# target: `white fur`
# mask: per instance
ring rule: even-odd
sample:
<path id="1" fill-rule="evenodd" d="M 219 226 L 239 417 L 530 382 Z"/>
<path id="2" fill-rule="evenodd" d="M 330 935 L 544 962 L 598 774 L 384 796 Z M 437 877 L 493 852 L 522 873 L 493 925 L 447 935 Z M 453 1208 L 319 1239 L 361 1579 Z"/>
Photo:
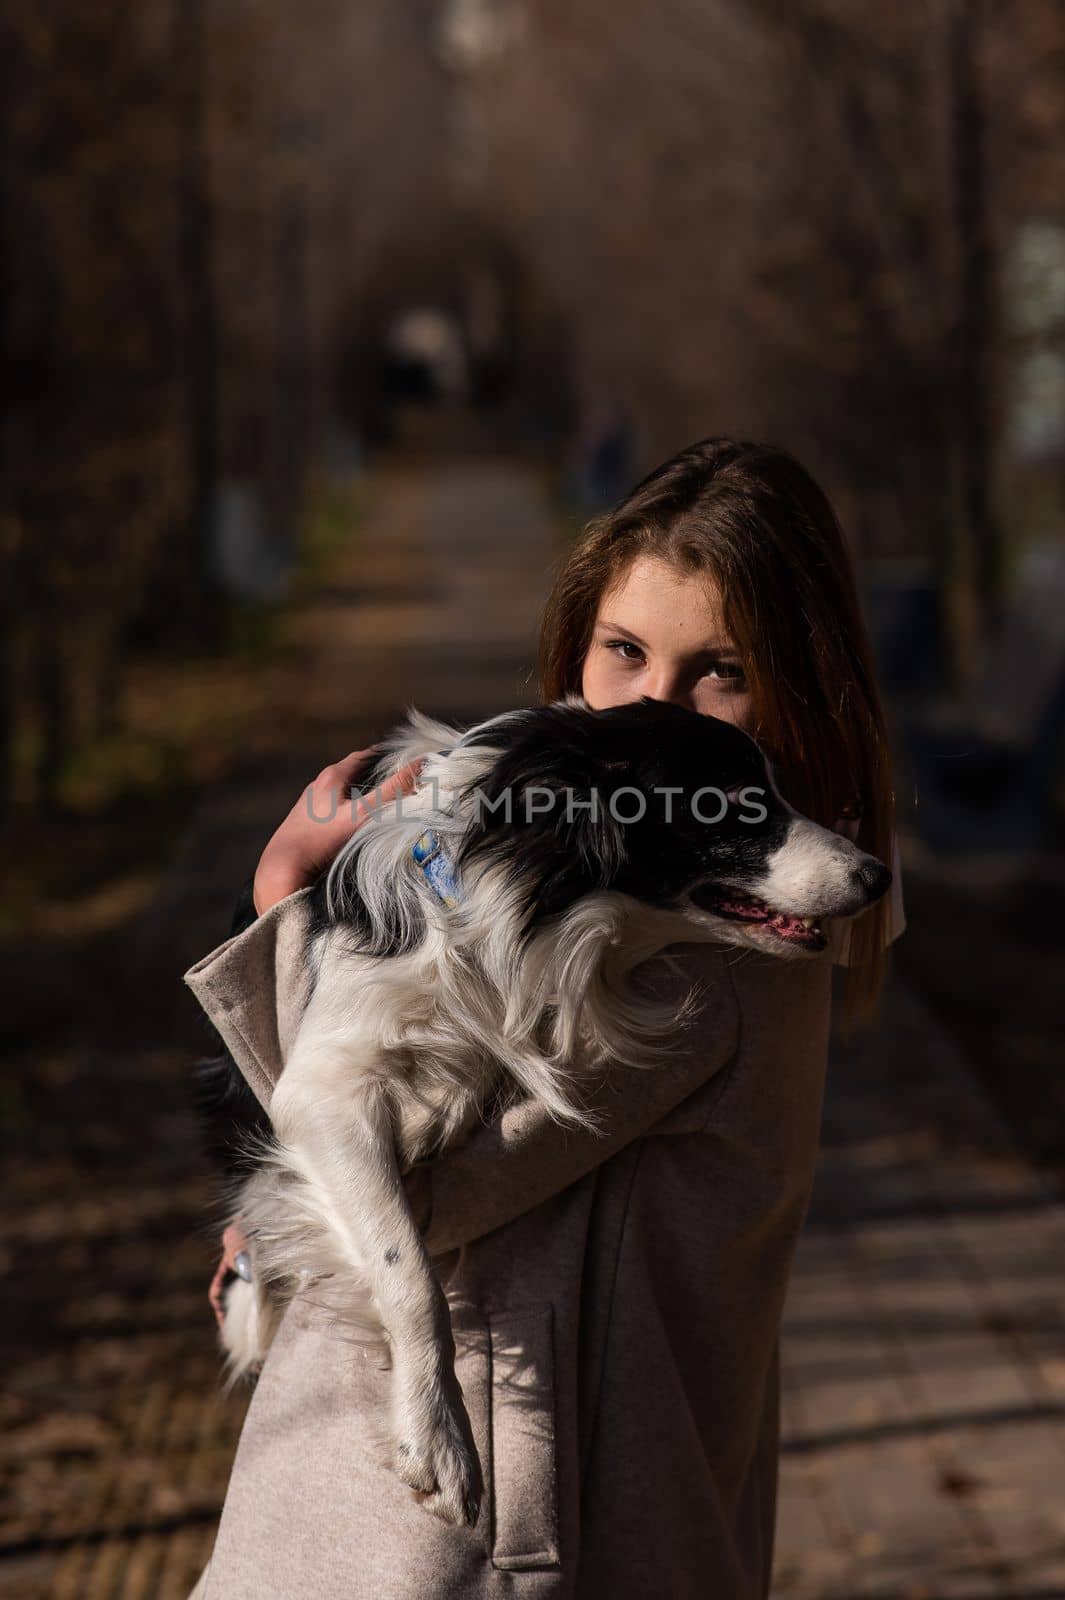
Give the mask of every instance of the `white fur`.
<path id="1" fill-rule="evenodd" d="M 796 814 L 791 822 L 785 842 L 768 860 L 764 877 L 750 891 L 780 911 L 795 916 L 851 916 L 864 909 L 869 896 L 855 876 L 855 870 L 870 859 L 849 840 Z"/>
<path id="2" fill-rule="evenodd" d="M 260 1293 L 256 1285 L 237 1278 L 225 1290 L 224 1346 L 228 1359 L 228 1388 L 240 1377 L 255 1369 L 272 1340 L 277 1320 L 276 1302 L 273 1297 Z"/>

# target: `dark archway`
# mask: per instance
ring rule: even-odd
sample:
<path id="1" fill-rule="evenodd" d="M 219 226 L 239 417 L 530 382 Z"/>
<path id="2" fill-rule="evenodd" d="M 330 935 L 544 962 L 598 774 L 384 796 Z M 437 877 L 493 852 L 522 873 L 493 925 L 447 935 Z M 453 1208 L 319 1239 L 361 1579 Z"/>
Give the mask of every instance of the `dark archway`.
<path id="1" fill-rule="evenodd" d="M 396 442 L 412 407 L 445 412 L 462 422 L 469 438 L 550 450 L 561 448 L 571 433 L 575 411 L 570 333 L 563 315 L 505 244 L 472 233 L 426 250 L 425 241 L 396 242 L 382 249 L 339 321 L 331 394 L 332 410 L 342 425 L 354 428 L 368 448 Z"/>

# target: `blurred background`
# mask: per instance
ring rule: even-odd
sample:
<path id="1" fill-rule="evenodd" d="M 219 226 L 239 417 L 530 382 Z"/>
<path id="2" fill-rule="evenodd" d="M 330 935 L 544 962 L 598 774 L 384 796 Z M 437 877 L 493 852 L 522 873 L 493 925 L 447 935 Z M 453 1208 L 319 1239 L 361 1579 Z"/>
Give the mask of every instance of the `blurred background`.
<path id="1" fill-rule="evenodd" d="M 210 1039 L 180 974 L 226 937 L 235 896 L 279 820 L 322 766 L 379 736 L 406 705 L 470 719 L 533 697 L 533 637 L 551 566 L 587 520 L 678 447 L 717 432 L 792 449 L 829 491 L 854 547 L 895 737 L 908 921 L 878 1025 L 833 1050 L 821 1172 L 788 1303 L 777 1595 L 1065 1596 L 1065 1369 L 1062 893 L 1065 881 L 1065 14 L 1057 1 L 703 0 L 361 0 L 147 0 L 15 7 L 0 7 L 0 350 L 4 363 L 0 516 L 0 948 L 5 973 L 0 1266 L 5 1282 L 0 1594 L 183 1598 L 209 1551 L 246 1396 L 222 1399 L 206 1291 L 216 1252 L 216 1194 L 190 1103 L 191 1064 Z"/>

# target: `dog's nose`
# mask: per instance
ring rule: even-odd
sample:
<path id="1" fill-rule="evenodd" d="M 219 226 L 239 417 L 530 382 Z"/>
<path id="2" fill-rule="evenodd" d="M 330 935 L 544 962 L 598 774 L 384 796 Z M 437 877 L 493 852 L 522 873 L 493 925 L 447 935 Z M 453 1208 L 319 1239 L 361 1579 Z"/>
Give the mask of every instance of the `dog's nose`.
<path id="1" fill-rule="evenodd" d="M 892 879 L 892 872 L 877 860 L 871 858 L 852 871 L 852 882 L 866 895 L 869 904 L 874 903 L 881 898 L 890 886 Z"/>

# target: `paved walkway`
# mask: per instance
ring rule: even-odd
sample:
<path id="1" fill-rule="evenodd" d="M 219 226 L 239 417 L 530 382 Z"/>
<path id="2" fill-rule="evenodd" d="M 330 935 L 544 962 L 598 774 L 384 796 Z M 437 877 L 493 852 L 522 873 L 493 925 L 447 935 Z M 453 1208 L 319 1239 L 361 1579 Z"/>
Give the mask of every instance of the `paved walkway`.
<path id="1" fill-rule="evenodd" d="M 786 1307 L 783 1347 L 785 1398 L 775 1595 L 778 1600 L 875 1595 L 900 1600 L 1013 1596 L 1036 1600 L 1065 1596 L 1065 1208 L 1013 1146 L 947 1037 L 903 985 L 893 984 L 877 1029 L 832 1057 L 819 1176 Z"/>
<path id="2" fill-rule="evenodd" d="M 213 1250 L 207 1181 L 187 1097 L 188 1063 L 203 1039 L 179 973 L 225 935 L 233 894 L 278 819 L 322 762 L 367 742 L 411 702 L 463 719 L 530 699 L 531 645 L 556 535 L 536 478 L 519 465 L 462 463 L 382 476 L 367 525 L 329 582 L 301 608 L 301 624 L 318 642 L 305 675 L 278 677 L 273 727 L 250 731 L 246 759 L 231 783 L 205 796 L 150 919 L 134 931 L 118 979 L 125 1019 L 133 995 L 147 998 L 140 1031 L 36 1066 L 25 1091 L 42 1102 L 26 1123 L 0 1203 L 0 1264 L 17 1278 L 25 1323 L 5 1357 L 7 1445 L 0 1455 L 0 1595 L 28 1600 L 182 1600 L 208 1552 L 241 1418 L 241 1401 L 217 1396 L 217 1365 L 204 1296 Z M 775 1594 L 782 1600 L 818 1597 L 1065 1596 L 1063 1289 L 1055 1274 L 1065 1241 L 1065 1216 L 1009 1144 L 941 1033 L 896 986 L 879 1029 L 832 1061 L 822 1169 L 786 1312 L 784 1438 Z"/>

